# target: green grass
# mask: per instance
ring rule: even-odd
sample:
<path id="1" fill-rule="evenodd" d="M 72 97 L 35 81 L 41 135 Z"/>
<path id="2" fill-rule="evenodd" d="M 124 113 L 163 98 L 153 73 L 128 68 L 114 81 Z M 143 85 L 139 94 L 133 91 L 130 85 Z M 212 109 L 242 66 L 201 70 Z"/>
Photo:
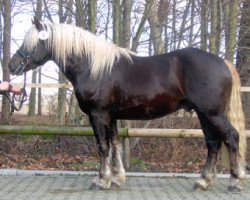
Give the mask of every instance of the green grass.
<path id="1" fill-rule="evenodd" d="M 134 168 L 140 171 L 146 171 L 148 169 L 148 165 L 142 160 L 138 157 L 131 157 L 130 162 L 131 168 Z"/>
<path id="2" fill-rule="evenodd" d="M 99 166 L 99 162 L 91 160 L 85 160 L 87 161 L 82 161 L 84 162 L 74 164 L 73 166 L 75 170 L 79 171 L 83 169 L 90 170 L 94 169 L 98 169 L 100 165 Z"/>

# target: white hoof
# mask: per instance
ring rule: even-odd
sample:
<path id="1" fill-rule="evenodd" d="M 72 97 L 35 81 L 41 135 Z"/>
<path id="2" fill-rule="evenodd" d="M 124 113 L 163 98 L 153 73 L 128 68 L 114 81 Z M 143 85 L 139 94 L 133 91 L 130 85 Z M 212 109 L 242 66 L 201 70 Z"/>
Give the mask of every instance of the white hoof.
<path id="1" fill-rule="evenodd" d="M 195 182 L 194 186 L 194 190 L 201 190 L 205 191 L 209 185 L 208 181 L 206 179 L 202 178 L 200 179 L 199 179 Z"/>
<path id="2" fill-rule="evenodd" d="M 93 180 L 91 187 L 90 185 L 90 189 L 109 189 L 111 185 L 111 181 L 109 179 L 101 178 L 99 176 L 97 177 Z"/>
<path id="3" fill-rule="evenodd" d="M 237 178 L 230 177 L 230 183 L 229 181 L 228 191 L 233 192 L 239 192 L 243 189 L 242 186 L 242 181 L 239 179 L 235 179 Z"/>
<path id="4" fill-rule="evenodd" d="M 123 183 L 125 182 L 125 174 L 121 173 L 119 174 L 117 174 L 113 176 L 111 181 L 113 182 L 111 183 L 117 184 L 115 185 L 119 186 Z"/>

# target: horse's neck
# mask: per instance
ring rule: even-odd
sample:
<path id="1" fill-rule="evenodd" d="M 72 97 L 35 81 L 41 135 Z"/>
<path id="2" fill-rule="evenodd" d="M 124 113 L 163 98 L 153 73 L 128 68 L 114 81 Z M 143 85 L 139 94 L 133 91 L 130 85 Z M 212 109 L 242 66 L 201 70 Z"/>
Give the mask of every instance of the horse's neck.
<path id="1" fill-rule="evenodd" d="M 79 77 L 88 76 L 90 73 L 90 69 L 88 65 L 87 61 L 84 61 L 87 59 L 77 59 L 77 58 L 73 56 L 69 59 L 66 59 L 66 61 L 65 66 L 63 66 L 57 63 L 57 64 L 62 72 L 73 85 L 75 85 L 79 78 Z"/>

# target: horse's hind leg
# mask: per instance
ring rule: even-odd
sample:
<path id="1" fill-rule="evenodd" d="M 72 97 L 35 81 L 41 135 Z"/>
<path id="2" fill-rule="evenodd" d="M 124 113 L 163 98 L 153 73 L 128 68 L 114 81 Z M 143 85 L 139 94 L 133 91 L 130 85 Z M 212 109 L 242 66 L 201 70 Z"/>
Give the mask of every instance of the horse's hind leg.
<path id="1" fill-rule="evenodd" d="M 112 187 L 118 187 L 122 184 L 121 183 L 125 182 L 125 170 L 122 161 L 122 149 L 119 140 L 118 136 L 118 132 L 116 120 L 111 120 L 110 127 L 110 134 L 112 149 L 112 154 L 113 168 Z"/>
<path id="2" fill-rule="evenodd" d="M 234 128 L 229 121 L 225 114 L 218 114 L 210 116 L 212 115 L 207 116 L 208 120 L 215 126 L 218 131 L 217 132 L 222 139 L 228 149 L 230 158 L 229 157 L 230 163 L 230 172 L 231 176 L 228 189 L 231 191 L 239 191 L 242 189 L 241 184 L 241 180 L 245 178 L 245 170 L 241 165 L 241 161 L 239 153 L 239 134 Z"/>
<path id="3" fill-rule="evenodd" d="M 204 167 L 200 178 L 195 182 L 194 189 L 198 190 L 196 189 L 206 190 L 209 185 L 211 185 L 216 177 L 216 165 L 217 161 L 218 153 L 220 149 L 222 141 L 216 133 L 216 129 L 208 120 L 203 113 L 198 113 L 198 115 L 201 125 L 203 131 L 205 136 L 206 144 L 208 151 L 206 163 Z"/>
<path id="4" fill-rule="evenodd" d="M 100 168 L 98 177 L 94 179 L 90 189 L 106 189 L 110 188 L 112 175 L 110 167 L 110 157 L 109 155 L 110 149 L 109 130 L 110 132 L 109 125 L 110 118 L 108 114 L 104 112 L 93 111 L 89 117 L 91 125 L 92 125 L 94 132 L 96 140 L 100 162 Z"/>

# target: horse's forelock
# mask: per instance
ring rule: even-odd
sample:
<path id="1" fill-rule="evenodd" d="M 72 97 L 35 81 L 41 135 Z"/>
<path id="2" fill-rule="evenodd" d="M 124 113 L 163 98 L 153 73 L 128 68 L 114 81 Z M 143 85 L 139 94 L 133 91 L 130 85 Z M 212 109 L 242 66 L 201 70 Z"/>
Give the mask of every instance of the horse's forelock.
<path id="1" fill-rule="evenodd" d="M 31 53 L 37 45 L 39 40 L 38 37 L 38 30 L 34 27 L 36 26 L 32 26 L 27 33 L 24 39 L 23 44 L 24 49 L 28 52 Z"/>

